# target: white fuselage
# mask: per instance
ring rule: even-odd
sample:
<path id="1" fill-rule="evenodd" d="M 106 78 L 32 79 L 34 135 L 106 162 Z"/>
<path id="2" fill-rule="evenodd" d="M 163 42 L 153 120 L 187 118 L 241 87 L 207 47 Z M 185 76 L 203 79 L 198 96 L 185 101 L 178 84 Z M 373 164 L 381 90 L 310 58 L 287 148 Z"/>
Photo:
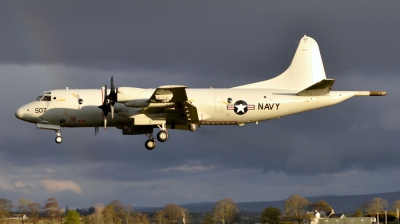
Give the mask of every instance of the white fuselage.
<path id="1" fill-rule="evenodd" d="M 332 91 L 327 95 L 310 97 L 296 96 L 296 91 L 282 90 L 240 89 L 187 89 L 188 100 L 197 108 L 200 125 L 215 124 L 215 125 L 234 124 L 242 125 L 248 123 L 263 121 L 333 105 L 355 96 L 355 91 Z M 102 110 L 97 107 L 102 104 L 105 92 L 101 89 L 60 89 L 62 90 L 51 90 L 51 101 L 35 101 L 27 104 L 19 108 L 16 112 L 16 116 L 21 119 L 33 123 L 53 124 L 65 127 L 101 127 L 103 119 Z M 116 127 L 133 126 L 132 120 L 136 116 L 144 113 L 141 108 L 137 108 L 127 107 L 120 103 L 116 104 L 116 114 L 114 119 L 109 119 L 107 126 Z M 143 89 L 139 97 L 144 99 L 149 99 L 154 90 L 150 89 Z M 235 112 L 235 102 L 245 101 L 243 111 Z"/>

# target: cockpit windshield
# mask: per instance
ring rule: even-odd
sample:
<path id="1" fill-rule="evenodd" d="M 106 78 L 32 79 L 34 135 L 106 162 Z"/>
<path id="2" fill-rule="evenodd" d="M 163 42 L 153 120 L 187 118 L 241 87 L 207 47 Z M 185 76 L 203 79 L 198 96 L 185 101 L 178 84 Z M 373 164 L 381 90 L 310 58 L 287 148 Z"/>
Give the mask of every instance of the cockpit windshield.
<path id="1" fill-rule="evenodd" d="M 43 95 L 41 95 L 37 97 L 35 101 L 51 101 L 51 92 L 47 92 Z"/>
<path id="2" fill-rule="evenodd" d="M 40 101 L 42 99 L 43 95 L 41 95 L 37 97 L 35 101 Z"/>

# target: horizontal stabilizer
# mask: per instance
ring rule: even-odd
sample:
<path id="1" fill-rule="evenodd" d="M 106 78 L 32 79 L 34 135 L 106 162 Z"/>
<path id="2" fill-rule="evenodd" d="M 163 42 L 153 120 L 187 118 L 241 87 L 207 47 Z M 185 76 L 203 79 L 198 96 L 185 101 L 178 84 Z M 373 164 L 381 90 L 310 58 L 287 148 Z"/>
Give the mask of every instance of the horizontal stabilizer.
<path id="1" fill-rule="evenodd" d="M 329 93 L 335 81 L 334 79 L 323 79 L 322 81 L 318 82 L 303 90 L 297 93 L 296 95 L 301 96 L 320 96 L 325 95 Z"/>

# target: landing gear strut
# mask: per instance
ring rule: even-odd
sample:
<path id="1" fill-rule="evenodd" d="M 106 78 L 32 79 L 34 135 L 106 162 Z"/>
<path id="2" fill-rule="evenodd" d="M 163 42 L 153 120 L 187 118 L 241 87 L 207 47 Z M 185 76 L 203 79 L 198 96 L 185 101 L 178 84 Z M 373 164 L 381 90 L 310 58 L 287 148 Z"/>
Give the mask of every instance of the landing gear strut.
<path id="1" fill-rule="evenodd" d="M 62 143 L 63 139 L 61 135 L 60 130 L 55 130 L 57 134 L 57 137 L 55 138 L 55 142 L 58 144 Z"/>

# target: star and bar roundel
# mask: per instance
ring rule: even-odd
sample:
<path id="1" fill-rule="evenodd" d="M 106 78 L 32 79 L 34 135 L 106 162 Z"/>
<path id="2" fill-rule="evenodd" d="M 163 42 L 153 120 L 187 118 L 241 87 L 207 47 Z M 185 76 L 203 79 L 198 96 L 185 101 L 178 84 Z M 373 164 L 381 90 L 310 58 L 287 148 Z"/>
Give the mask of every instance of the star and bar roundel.
<path id="1" fill-rule="evenodd" d="M 228 104 L 227 106 L 227 110 L 234 110 L 235 113 L 239 115 L 243 115 L 247 113 L 248 110 L 255 110 L 255 105 L 248 105 L 245 101 L 241 100 L 237 100 L 232 106 L 232 104 Z"/>

